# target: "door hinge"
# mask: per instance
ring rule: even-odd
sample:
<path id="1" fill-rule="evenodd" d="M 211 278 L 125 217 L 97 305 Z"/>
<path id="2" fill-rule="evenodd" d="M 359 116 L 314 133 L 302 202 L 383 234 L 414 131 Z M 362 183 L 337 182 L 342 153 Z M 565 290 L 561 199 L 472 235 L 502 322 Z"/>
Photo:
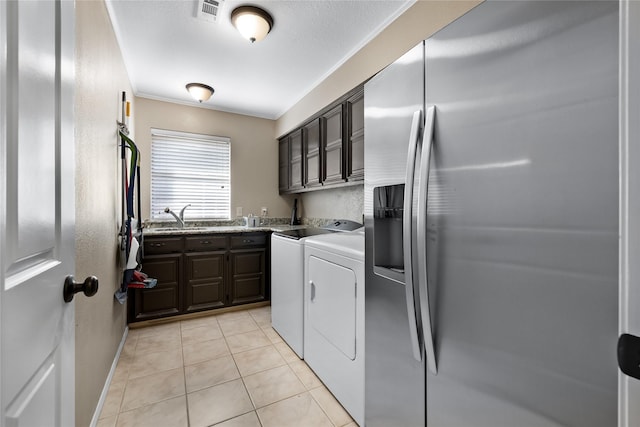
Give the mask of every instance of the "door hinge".
<path id="1" fill-rule="evenodd" d="M 617 348 L 618 363 L 621 371 L 627 375 L 640 380 L 640 337 L 629 334 L 622 334 L 619 338 Z"/>

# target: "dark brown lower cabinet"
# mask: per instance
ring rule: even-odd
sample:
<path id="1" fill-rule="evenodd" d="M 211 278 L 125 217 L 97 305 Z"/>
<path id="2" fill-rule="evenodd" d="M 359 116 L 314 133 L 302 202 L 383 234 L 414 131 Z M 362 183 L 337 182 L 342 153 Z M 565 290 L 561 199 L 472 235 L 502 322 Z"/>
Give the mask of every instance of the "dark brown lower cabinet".
<path id="1" fill-rule="evenodd" d="M 230 256 L 230 261 L 231 271 L 230 275 L 231 285 L 230 304 L 235 305 L 263 301 L 266 299 L 266 291 L 265 287 L 266 279 L 265 275 L 266 249 L 248 249 L 246 250 L 232 250 Z"/>
<path id="2" fill-rule="evenodd" d="M 269 233 L 263 232 L 223 234 L 181 237 L 160 236 L 146 237 L 144 244 L 143 272 L 149 276 L 158 280 L 156 287 L 149 289 L 133 289 L 129 290 L 128 309 L 128 323 L 230 306 L 269 300 Z"/>
<path id="3" fill-rule="evenodd" d="M 195 254 L 191 253 L 185 255 L 186 273 L 186 297 L 185 312 L 191 312 L 221 307 L 225 306 L 225 286 L 226 252 L 212 252 L 214 253 Z"/>
<path id="4" fill-rule="evenodd" d="M 158 280 L 156 287 L 149 289 L 135 289 L 129 292 L 129 321 L 139 321 L 179 314 L 181 310 L 181 302 L 182 254 L 168 254 L 166 255 L 150 255 L 144 259 L 144 269 L 145 273 Z"/>

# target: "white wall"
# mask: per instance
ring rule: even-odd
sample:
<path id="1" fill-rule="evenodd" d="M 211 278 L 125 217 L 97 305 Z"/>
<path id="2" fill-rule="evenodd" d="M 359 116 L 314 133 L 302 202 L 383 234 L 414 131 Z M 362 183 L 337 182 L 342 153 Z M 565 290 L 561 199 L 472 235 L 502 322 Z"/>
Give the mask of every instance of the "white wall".
<path id="1" fill-rule="evenodd" d="M 116 121 L 120 116 L 121 91 L 126 91 L 130 99 L 132 91 L 117 42 L 103 1 L 77 1 L 76 6 L 76 90 L 75 97 L 76 161 L 76 276 L 80 281 L 91 274 L 99 278 L 99 291 L 93 298 L 78 296 L 74 299 L 76 318 L 76 426 L 89 426 L 126 325 L 126 307 L 116 302 L 112 296 L 121 283 L 120 271 L 117 265 L 117 238 L 119 218 L 119 156 Z"/>

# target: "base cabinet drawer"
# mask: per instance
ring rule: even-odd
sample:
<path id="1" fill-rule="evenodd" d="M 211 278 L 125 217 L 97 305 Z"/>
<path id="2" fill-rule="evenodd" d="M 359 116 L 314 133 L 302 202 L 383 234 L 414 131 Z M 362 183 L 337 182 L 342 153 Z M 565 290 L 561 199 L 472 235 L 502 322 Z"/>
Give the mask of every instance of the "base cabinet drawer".
<path id="1" fill-rule="evenodd" d="M 260 247 L 265 247 L 267 243 L 268 237 L 266 233 L 244 233 L 239 235 L 231 237 L 230 242 L 230 247 L 233 249 L 245 248 Z"/>
<path id="2" fill-rule="evenodd" d="M 225 236 L 217 236 L 203 235 L 205 236 L 191 237 L 185 237 L 185 248 L 186 252 L 202 252 L 209 251 L 226 250 L 228 243 L 228 238 Z"/>
<path id="3" fill-rule="evenodd" d="M 151 255 L 165 254 L 176 253 L 181 253 L 183 250 L 183 239 L 179 237 L 165 237 L 161 238 L 146 238 L 144 241 L 144 256 Z"/>

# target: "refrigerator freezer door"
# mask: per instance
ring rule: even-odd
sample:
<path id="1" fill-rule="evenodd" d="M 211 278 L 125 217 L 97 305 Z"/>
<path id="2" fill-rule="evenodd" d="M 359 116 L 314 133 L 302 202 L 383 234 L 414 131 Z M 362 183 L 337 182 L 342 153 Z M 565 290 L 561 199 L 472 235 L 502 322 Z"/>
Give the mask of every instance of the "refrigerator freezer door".
<path id="1" fill-rule="evenodd" d="M 412 348 L 404 281 L 404 248 L 402 235 L 403 227 L 404 188 L 408 149 L 414 112 L 424 108 L 424 47 L 422 43 L 365 84 L 365 196 L 365 334 L 365 423 L 367 427 L 385 427 L 394 426 L 419 427 L 425 424 L 425 389 L 424 362 L 415 360 Z M 374 267 L 383 272 L 376 275 Z M 374 220 L 374 193 L 376 212 Z"/>
<path id="2" fill-rule="evenodd" d="M 617 335 L 618 201 L 617 91 L 618 87 L 618 2 L 486 2 L 481 5 L 426 41 L 426 105 L 437 105 L 428 211 L 428 238 L 429 286 L 438 361 L 438 376 L 427 374 L 427 423 L 428 427 L 461 426 L 569 426 L 594 427 L 617 425 L 617 375 L 615 353 Z"/>

